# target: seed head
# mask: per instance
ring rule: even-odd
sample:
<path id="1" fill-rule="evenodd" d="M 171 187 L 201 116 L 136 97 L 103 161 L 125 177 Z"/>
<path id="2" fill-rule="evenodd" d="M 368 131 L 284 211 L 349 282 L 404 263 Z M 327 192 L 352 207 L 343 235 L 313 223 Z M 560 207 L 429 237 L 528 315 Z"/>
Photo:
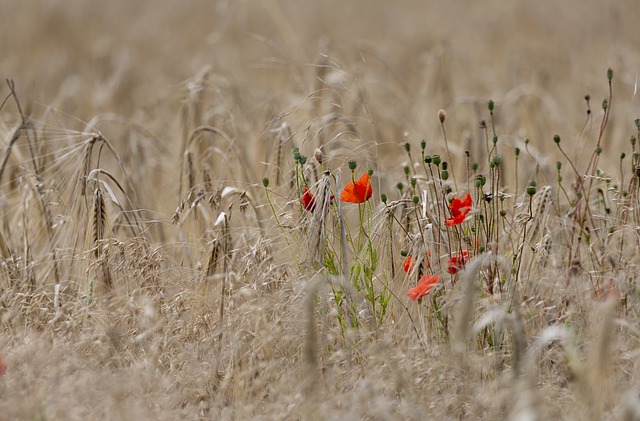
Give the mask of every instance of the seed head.
<path id="1" fill-rule="evenodd" d="M 446 112 L 444 109 L 440 109 L 438 112 L 438 119 L 442 125 L 445 122 L 446 118 Z"/>

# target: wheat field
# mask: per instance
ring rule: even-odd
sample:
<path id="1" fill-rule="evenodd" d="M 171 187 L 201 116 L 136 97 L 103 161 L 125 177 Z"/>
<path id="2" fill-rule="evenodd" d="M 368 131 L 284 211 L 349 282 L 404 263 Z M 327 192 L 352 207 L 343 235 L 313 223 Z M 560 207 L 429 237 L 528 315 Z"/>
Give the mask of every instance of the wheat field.
<path id="1" fill-rule="evenodd" d="M 640 420 L 639 153 L 640 109 L 637 91 L 640 52 L 635 1 L 381 1 L 200 0 L 170 1 L 5 0 L 0 3 L 0 216 L 0 420 L 240 420 L 605 419 Z"/>

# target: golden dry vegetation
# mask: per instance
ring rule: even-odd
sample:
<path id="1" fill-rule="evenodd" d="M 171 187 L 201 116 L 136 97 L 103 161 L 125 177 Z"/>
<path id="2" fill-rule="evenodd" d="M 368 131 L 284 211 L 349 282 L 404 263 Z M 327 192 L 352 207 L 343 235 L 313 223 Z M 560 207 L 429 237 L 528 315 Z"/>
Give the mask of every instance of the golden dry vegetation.
<path id="1" fill-rule="evenodd" d="M 640 133 L 637 88 L 640 52 L 635 1 L 380 1 L 197 0 L 161 1 L 4 0 L 0 9 L 0 100 L 0 330 L 0 419 L 42 420 L 137 419 L 488 419 L 640 419 L 638 245 L 638 145 L 629 140 Z M 346 162 L 357 161 L 355 177 L 372 168 L 373 198 L 358 206 L 336 199 L 352 176 Z M 468 190 L 474 206 L 463 224 L 446 227 L 447 200 Z M 410 301 L 406 293 L 426 272 L 442 276 L 435 288 L 419 302 Z M 447 271 L 447 263 L 465 247 L 470 255 L 464 271 Z M 299 203 L 306 184 L 318 198 L 313 213 Z M 406 253 L 418 257 L 414 272 L 402 271 Z M 447 161 L 449 177 L 425 155 Z"/>

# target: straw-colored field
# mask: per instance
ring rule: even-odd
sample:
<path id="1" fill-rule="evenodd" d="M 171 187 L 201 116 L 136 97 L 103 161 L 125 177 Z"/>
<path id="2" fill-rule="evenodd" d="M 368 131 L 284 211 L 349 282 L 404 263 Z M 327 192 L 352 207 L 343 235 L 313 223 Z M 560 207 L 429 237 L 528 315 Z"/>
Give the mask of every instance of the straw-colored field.
<path id="1" fill-rule="evenodd" d="M 640 419 L 639 159 L 640 109 L 636 92 L 640 60 L 637 6 L 635 0 L 503 1 L 247 1 L 4 0 L 0 8 L 0 300 L 0 420 L 338 419 L 342 420 L 505 419 Z M 352 183 L 371 169 L 370 182 Z"/>

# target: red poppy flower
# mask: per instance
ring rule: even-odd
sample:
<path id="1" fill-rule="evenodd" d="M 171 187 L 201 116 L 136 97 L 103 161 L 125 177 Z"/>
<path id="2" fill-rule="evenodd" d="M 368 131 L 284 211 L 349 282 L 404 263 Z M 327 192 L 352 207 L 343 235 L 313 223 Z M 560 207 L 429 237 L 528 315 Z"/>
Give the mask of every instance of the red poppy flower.
<path id="1" fill-rule="evenodd" d="M 410 273 L 413 269 L 415 265 L 415 260 L 410 254 L 405 260 L 403 264 L 403 268 L 406 273 Z M 432 254 L 428 251 L 427 251 L 425 261 L 427 269 L 431 267 L 430 263 L 429 258 Z"/>
<path id="2" fill-rule="evenodd" d="M 316 206 L 316 201 L 317 203 L 315 196 L 311 193 L 307 187 L 305 187 L 301 199 L 302 205 L 304 209 L 310 212 L 313 212 Z"/>
<path id="3" fill-rule="evenodd" d="M 370 181 L 369 173 L 365 173 L 362 177 L 354 182 L 351 182 L 345 186 L 341 193 L 340 198 L 343 202 L 358 203 L 362 203 L 368 200 L 372 196 L 373 190 Z"/>
<path id="4" fill-rule="evenodd" d="M 407 295 L 411 300 L 416 301 L 427 295 L 430 290 L 436 285 L 439 280 L 440 276 L 436 275 L 426 274 L 419 280 L 416 287 L 412 288 L 407 291 Z"/>
<path id="5" fill-rule="evenodd" d="M 451 213 L 452 217 L 445 220 L 446 226 L 454 226 L 462 223 L 469 212 L 471 211 L 472 201 L 471 197 L 468 192 L 464 198 L 460 198 L 456 197 L 449 206 Z"/>
<path id="6" fill-rule="evenodd" d="M 463 269 L 468 259 L 468 251 L 465 249 L 462 250 L 462 255 L 454 254 L 449 260 L 447 266 L 447 270 L 449 274 L 455 275 L 458 271 Z"/>
<path id="7" fill-rule="evenodd" d="M 415 265 L 415 262 L 412 256 L 410 254 L 405 260 L 403 264 L 403 268 L 406 273 L 410 273 L 413 269 Z"/>

